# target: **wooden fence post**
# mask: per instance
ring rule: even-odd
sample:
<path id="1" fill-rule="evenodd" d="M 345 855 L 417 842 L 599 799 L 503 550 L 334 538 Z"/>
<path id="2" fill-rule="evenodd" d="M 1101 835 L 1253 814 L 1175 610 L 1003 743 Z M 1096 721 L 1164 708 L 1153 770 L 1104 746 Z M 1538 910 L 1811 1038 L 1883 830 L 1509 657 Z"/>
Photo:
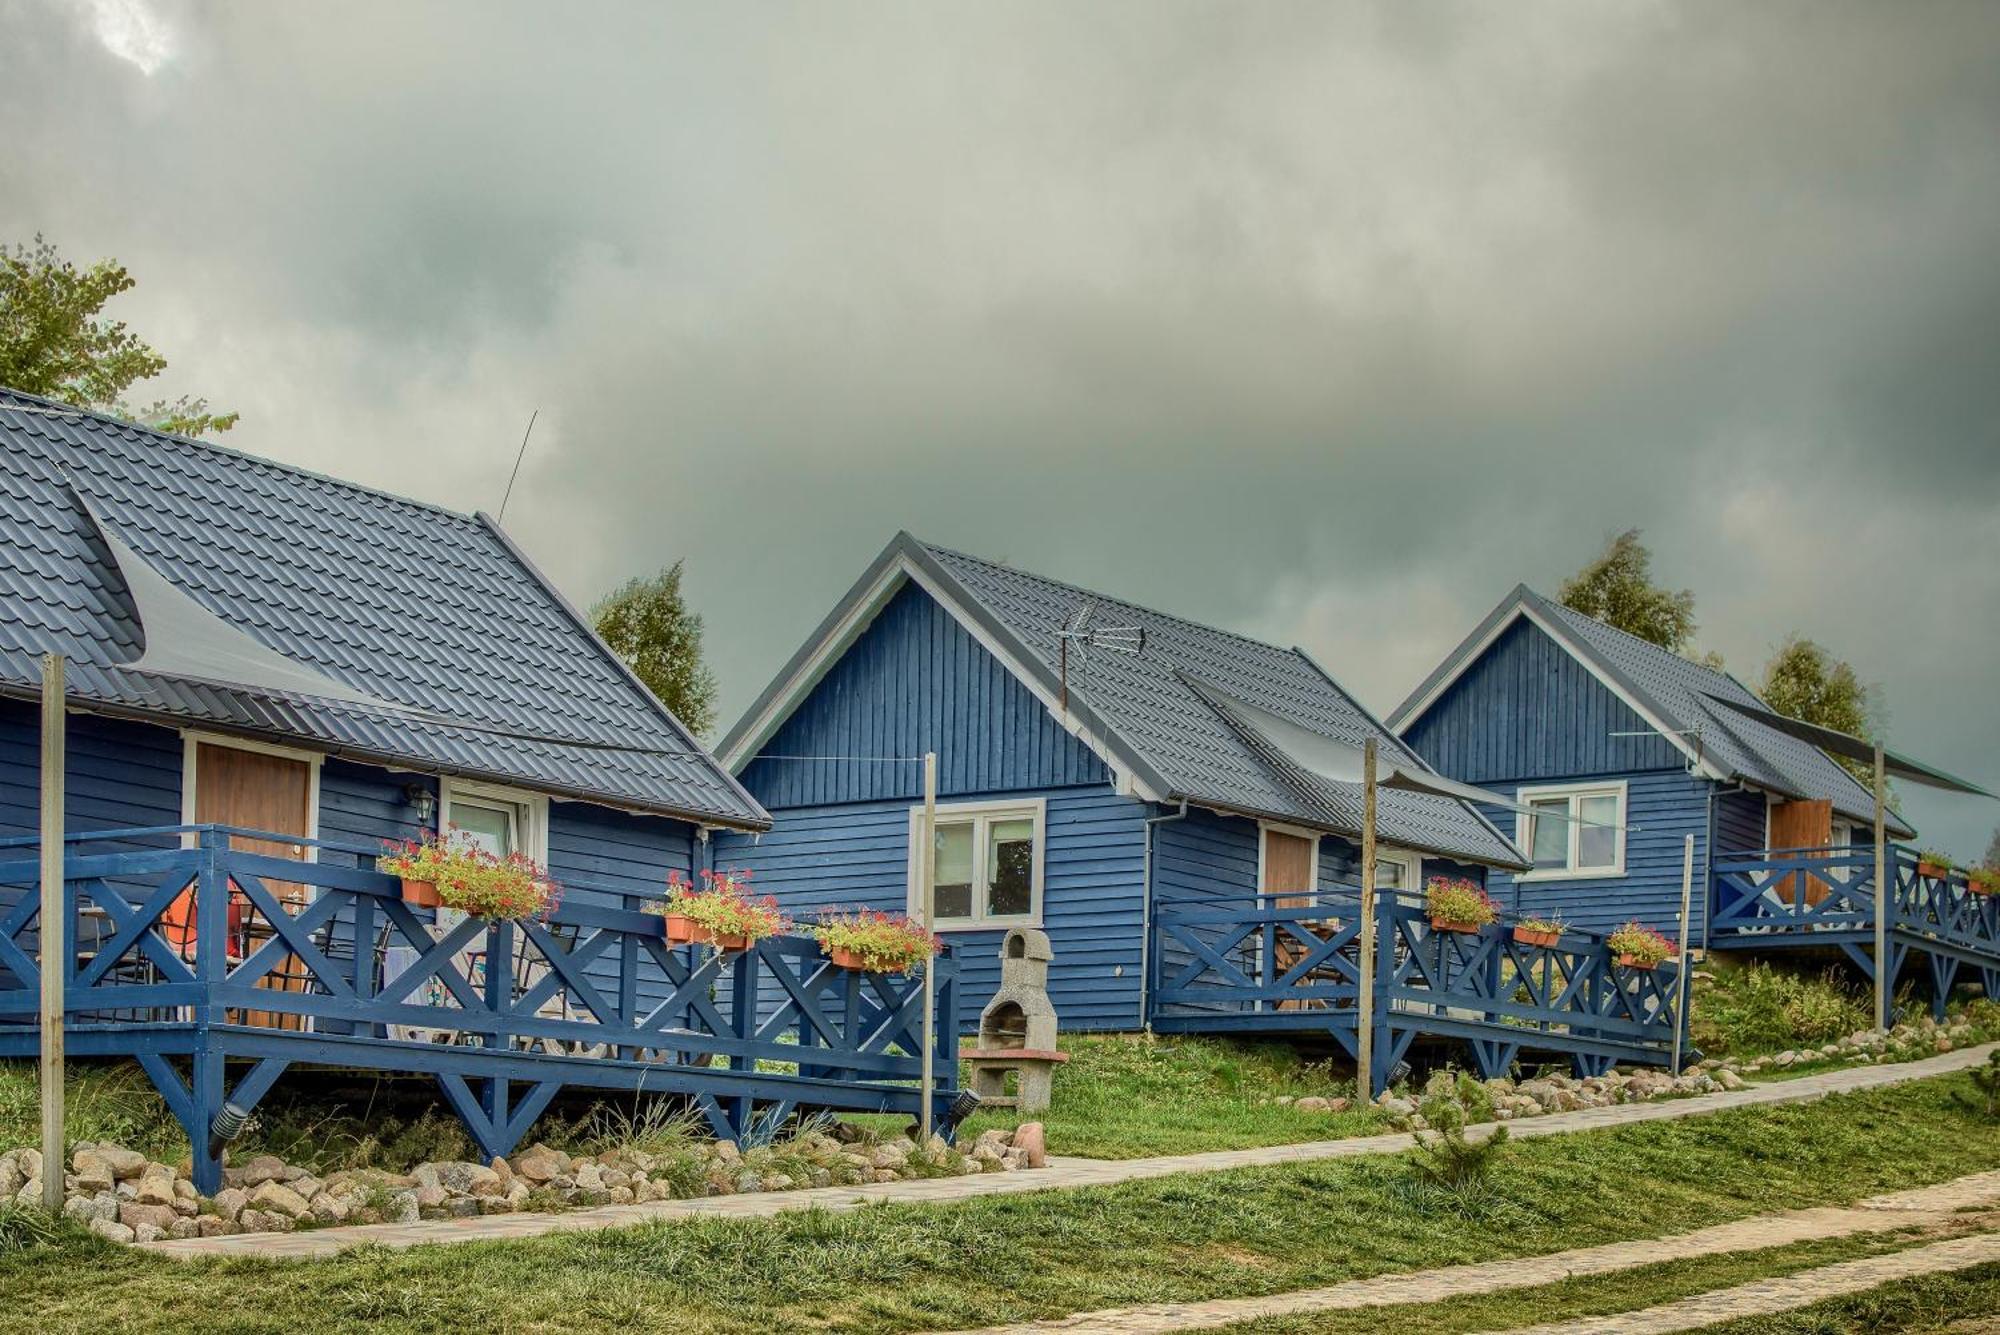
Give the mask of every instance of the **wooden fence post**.
<path id="1" fill-rule="evenodd" d="M 1671 1069 L 1675 1075 L 1680 1075 L 1683 1055 L 1683 1037 L 1687 1030 L 1687 1009 L 1689 993 L 1688 967 L 1689 931 L 1695 851 L 1695 835 L 1689 832 L 1684 838 L 1683 887 L 1681 901 L 1673 1040 Z"/>
<path id="2" fill-rule="evenodd" d="M 62 1210 L 65 1170 L 64 1060 L 65 980 L 70 961 L 65 904 L 65 662 L 61 654 L 48 654 L 43 658 L 40 813 L 40 1047 L 42 1203 L 52 1214 Z"/>
<path id="3" fill-rule="evenodd" d="M 920 876 L 920 901 L 923 930 L 928 933 L 933 932 L 935 880 L 934 873 L 936 804 L 936 752 L 925 752 L 923 759 L 923 787 L 924 801 L 921 825 Z M 936 987 L 936 957 L 933 953 L 926 961 L 924 970 L 921 1096 L 921 1143 L 927 1151 L 932 1133 L 935 1080 L 936 1024 L 935 1009 Z"/>
<path id="4" fill-rule="evenodd" d="M 1893 980 L 1889 978 L 1888 945 L 1889 906 L 1892 893 L 1886 834 L 1886 758 L 1883 746 L 1878 742 L 1874 749 L 1874 798 L 1875 886 L 1874 959 L 1876 1027 L 1886 1031 L 1890 1026 L 1891 988 Z"/>
<path id="5" fill-rule="evenodd" d="M 1374 1008 L 1375 904 L 1377 770 L 1377 742 L 1372 736 L 1365 741 L 1363 763 L 1363 811 L 1360 904 L 1358 944 L 1357 1047 L 1357 1087 L 1363 1104 L 1374 1099 L 1373 1047 Z"/>

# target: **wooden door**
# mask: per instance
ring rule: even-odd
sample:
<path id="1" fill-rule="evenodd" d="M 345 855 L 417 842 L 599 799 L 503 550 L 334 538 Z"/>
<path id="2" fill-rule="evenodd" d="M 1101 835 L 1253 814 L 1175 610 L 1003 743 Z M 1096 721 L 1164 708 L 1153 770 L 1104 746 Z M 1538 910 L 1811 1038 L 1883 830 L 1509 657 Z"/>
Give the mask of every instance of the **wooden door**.
<path id="1" fill-rule="evenodd" d="M 311 831 L 311 763 L 298 758 L 201 742 L 196 747 L 194 820 L 306 837 Z M 287 991 L 304 991 L 308 985 L 308 972 L 296 957 L 289 955 L 258 984 Z M 304 861 L 306 848 L 282 841 L 231 836 L 232 848 L 278 858 Z M 246 956 L 267 939 L 271 930 L 261 914 L 239 908 L 245 923 L 242 948 Z M 295 908 L 305 905 L 310 894 L 303 884 L 265 880 L 262 884 L 276 899 Z M 296 1030 L 304 1027 L 304 1017 L 252 1011 L 242 1018 L 249 1024 Z M 232 893 L 232 901 L 242 901 L 241 893 Z"/>
<path id="2" fill-rule="evenodd" d="M 1270 903 L 1285 909 L 1312 905 L 1315 840 L 1281 831 L 1268 829 L 1263 832 L 1262 892 L 1281 896 Z M 1291 934 L 1279 931 L 1274 950 L 1274 980 L 1296 966 L 1305 956 L 1305 947 Z M 1277 1006 L 1283 1010 L 1301 1009 L 1307 1004 L 1302 1001 L 1280 1001 Z"/>
<path id="3" fill-rule="evenodd" d="M 1830 800 L 1793 800 L 1772 805 L 1769 809 L 1769 842 L 1771 850 L 1825 849 L 1832 844 L 1832 812 Z M 1830 891 L 1815 877 L 1805 876 L 1805 892 L 1808 905 L 1816 905 L 1826 898 Z M 1801 878 L 1797 873 L 1783 877 L 1777 888 L 1777 895 L 1787 903 L 1792 903 L 1798 890 L 1794 883 Z"/>

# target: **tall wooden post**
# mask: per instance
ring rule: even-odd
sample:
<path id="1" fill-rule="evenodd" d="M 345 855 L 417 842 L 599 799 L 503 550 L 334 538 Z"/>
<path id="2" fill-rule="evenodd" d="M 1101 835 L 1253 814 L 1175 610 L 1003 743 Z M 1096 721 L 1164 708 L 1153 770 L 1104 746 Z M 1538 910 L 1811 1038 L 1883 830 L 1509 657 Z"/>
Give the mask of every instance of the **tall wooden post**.
<path id="1" fill-rule="evenodd" d="M 924 801 L 921 825 L 921 850 L 919 856 L 919 891 L 922 927 L 927 932 L 933 931 L 935 884 L 936 752 L 925 752 L 923 759 L 923 787 Z M 925 963 L 922 1028 L 921 1127 L 922 1144 L 928 1147 L 932 1133 L 935 1080 L 934 1062 L 936 1049 L 935 1014 L 935 954 Z"/>
<path id="2" fill-rule="evenodd" d="M 1877 742 L 1874 751 L 1874 801 L 1875 881 L 1874 958 L 1876 1027 L 1886 1031 L 1890 1026 L 1891 985 L 1888 963 L 1889 906 L 1893 888 L 1890 883 L 1886 825 L 1886 759 L 1883 746 Z"/>
<path id="3" fill-rule="evenodd" d="M 1684 838 L 1683 886 L 1681 899 L 1675 1010 L 1671 1069 L 1677 1076 L 1681 1071 L 1683 1052 L 1683 1037 L 1686 1032 L 1689 988 L 1689 935 L 1695 855 L 1695 835 L 1689 832 Z"/>
<path id="4" fill-rule="evenodd" d="M 69 958 L 64 900 L 65 754 L 65 661 L 60 654 L 48 654 L 43 659 L 40 810 L 40 1074 L 43 1207 L 55 1214 L 63 1207 L 65 1154 L 64 1135 L 64 987 Z"/>
<path id="5" fill-rule="evenodd" d="M 1376 836 L 1377 784 L 1377 742 L 1371 737 L 1365 741 L 1363 763 L 1363 808 L 1360 907 L 1358 932 L 1357 1061 L 1357 1088 L 1364 1103 L 1374 1098 L 1373 1046 L 1374 1004 Z"/>

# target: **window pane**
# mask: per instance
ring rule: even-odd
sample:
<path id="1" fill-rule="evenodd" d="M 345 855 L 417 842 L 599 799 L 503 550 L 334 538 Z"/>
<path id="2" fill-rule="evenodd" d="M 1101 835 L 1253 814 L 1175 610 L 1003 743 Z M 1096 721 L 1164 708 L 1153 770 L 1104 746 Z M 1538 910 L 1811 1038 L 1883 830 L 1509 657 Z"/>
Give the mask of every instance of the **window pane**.
<path id="1" fill-rule="evenodd" d="M 1410 888 L 1407 864 L 1400 861 L 1377 858 L 1375 883 L 1377 890 L 1401 890 Z"/>
<path id="2" fill-rule="evenodd" d="M 989 883 L 987 911 L 990 916 L 1023 916 L 1032 912 L 1033 821 L 1025 819 L 993 821 L 989 827 Z"/>
<path id="3" fill-rule="evenodd" d="M 974 838 L 973 825 L 969 822 L 938 823 L 935 828 L 934 887 L 935 915 L 938 919 L 969 918 L 973 911 L 972 893 Z"/>
<path id="4" fill-rule="evenodd" d="M 1578 832 L 1578 867 L 1602 869 L 1616 866 L 1618 830 L 1614 827 L 1619 822 L 1618 799 L 1614 796 L 1588 796 L 1579 799 L 1579 815 L 1583 821 L 1597 823 L 1580 825 Z"/>
<path id="5" fill-rule="evenodd" d="M 1565 818 L 1568 812 L 1567 799 L 1535 800 L 1529 806 L 1537 813 L 1548 812 L 1559 818 L 1547 818 L 1537 815 L 1530 818 L 1530 848 L 1533 865 L 1537 868 L 1564 868 L 1568 862 L 1568 827 Z"/>
<path id="6" fill-rule="evenodd" d="M 497 856 L 506 856 L 517 849 L 514 813 L 507 808 L 455 800 L 451 805 L 449 823 L 465 842 Z"/>

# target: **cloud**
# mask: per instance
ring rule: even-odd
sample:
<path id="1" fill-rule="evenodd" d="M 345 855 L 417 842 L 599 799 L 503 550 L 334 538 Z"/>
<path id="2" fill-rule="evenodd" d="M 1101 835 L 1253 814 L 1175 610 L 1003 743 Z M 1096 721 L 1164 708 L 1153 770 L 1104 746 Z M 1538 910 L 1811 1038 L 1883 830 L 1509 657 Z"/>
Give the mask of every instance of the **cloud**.
<path id="1" fill-rule="evenodd" d="M 2000 314 L 1990 239 L 2000 227 L 2000 16 L 1987 7 L 1568 5 L 1143 4 L 796 7 L 447 5 L 159 5 L 173 54 L 146 76 L 70 11 L 0 10 L 0 119 L 18 130 L 0 167 L 0 234 L 47 233 L 75 255 L 117 254 L 140 280 L 120 313 L 171 358 L 165 385 L 246 413 L 232 444 L 465 508 L 496 506 L 529 412 L 542 413 L 507 522 L 549 572 L 584 602 L 628 574 L 686 555 L 729 711 L 744 705 L 897 528 L 1309 650 L 1384 710 L 1514 582 L 1551 588 L 1619 528 L 1644 526 L 1664 577 L 1698 591 L 1704 640 L 1752 678 L 1785 630 L 1813 633 L 1885 687 L 1899 743 L 1977 778 L 2000 748 L 1989 696 L 1999 620 L 1991 553 L 2000 519 L 2000 391 L 1986 367 Z M 1962 852 L 1978 852 L 1994 813 L 1946 806 L 1915 813 Z"/>

